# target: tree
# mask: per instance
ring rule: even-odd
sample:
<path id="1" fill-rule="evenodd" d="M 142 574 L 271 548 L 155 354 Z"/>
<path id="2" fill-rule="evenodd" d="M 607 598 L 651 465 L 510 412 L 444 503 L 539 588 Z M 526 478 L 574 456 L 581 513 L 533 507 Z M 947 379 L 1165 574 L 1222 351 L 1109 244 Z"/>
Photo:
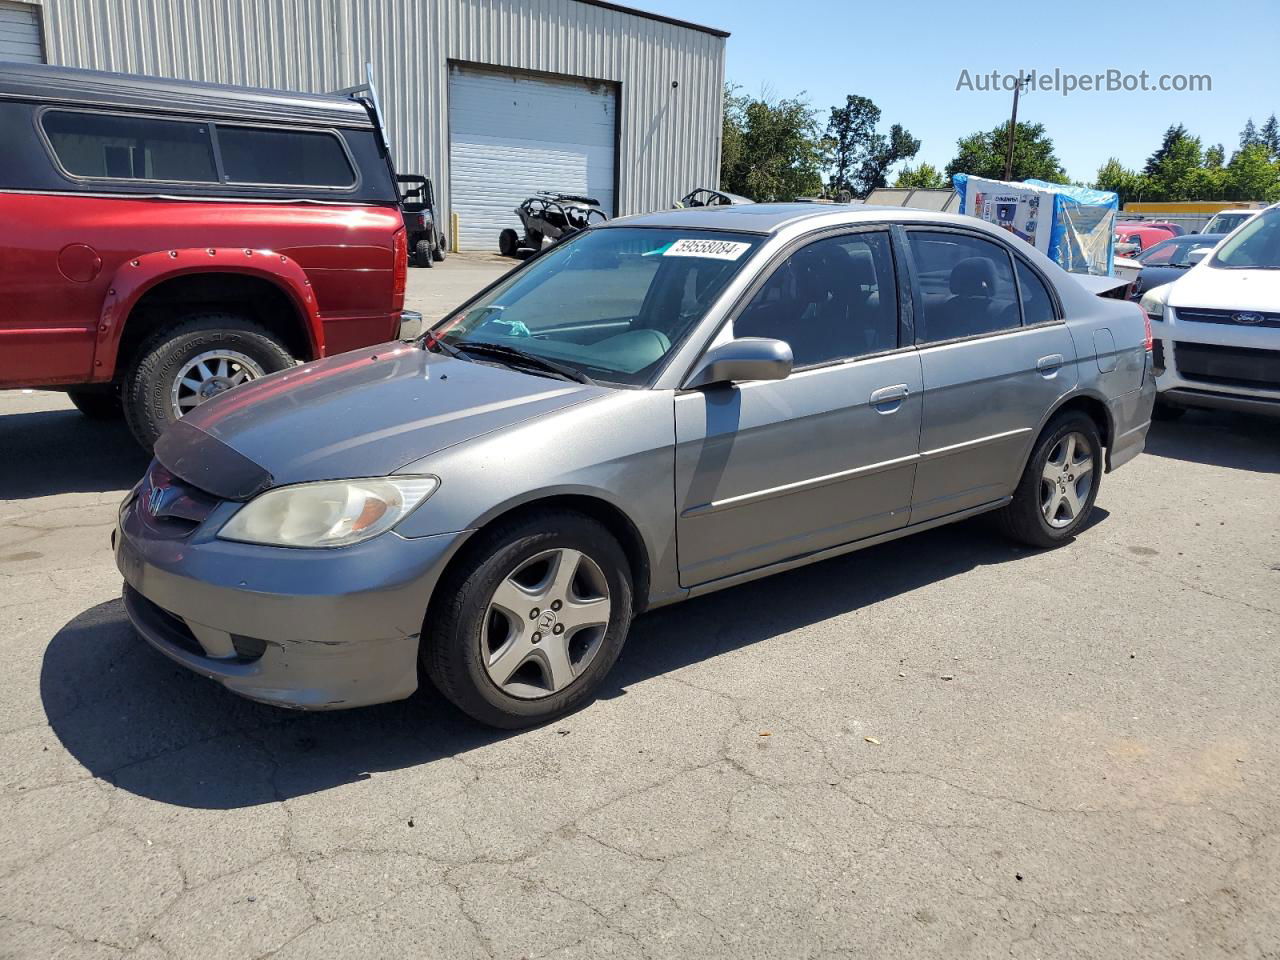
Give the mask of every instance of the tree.
<path id="1" fill-rule="evenodd" d="M 1012 180 L 1040 179 L 1051 182 L 1066 182 L 1068 178 L 1054 151 L 1053 140 L 1048 137 L 1042 124 L 1020 122 L 1016 125 L 1012 174 Z M 974 133 L 957 141 L 957 155 L 946 167 L 946 178 L 960 172 L 991 179 L 1003 180 L 1009 128 L 1007 121 L 990 131 Z"/>
<path id="2" fill-rule="evenodd" d="M 1144 173 L 1150 181 L 1153 193 L 1163 200 L 1183 200 L 1194 199 L 1196 182 L 1192 175 L 1202 167 L 1204 157 L 1200 139 L 1190 135 L 1182 124 L 1170 125 L 1165 133 L 1160 146 L 1147 160 Z"/>
<path id="3" fill-rule="evenodd" d="M 914 157 L 920 147 L 920 141 L 912 136 L 899 124 L 893 124 L 887 137 L 876 130 L 882 112 L 869 98 L 848 94 L 844 107 L 832 107 L 826 133 L 831 155 L 831 171 L 828 181 L 828 191 L 833 194 L 844 192 L 864 196 L 873 189 L 885 186 L 887 170 L 896 162 Z"/>
<path id="4" fill-rule="evenodd" d="M 1112 157 L 1097 172 L 1094 189 L 1112 191 L 1118 194 L 1120 204 L 1143 199 L 1150 190 L 1150 185 L 1145 175 L 1124 167 L 1118 158 Z"/>
<path id="5" fill-rule="evenodd" d="M 821 171 L 825 165 L 826 145 L 821 136 L 815 112 L 802 95 L 786 99 L 774 99 L 766 95 L 754 98 L 738 94 L 736 87 L 726 87 L 720 188 L 762 201 L 794 199 L 799 196 L 818 193 L 822 188 Z"/>
<path id="6" fill-rule="evenodd" d="M 1239 148 L 1242 150 L 1250 146 L 1258 145 L 1261 141 L 1255 125 L 1251 117 L 1250 117 L 1241 132 L 1239 140 Z"/>
<path id="7" fill-rule="evenodd" d="M 949 185 L 949 181 L 941 171 L 927 162 L 922 162 L 917 167 L 905 166 L 899 173 L 893 185 L 898 188 L 937 189 L 946 189 Z"/>
<path id="8" fill-rule="evenodd" d="M 864 197 L 874 189 L 886 186 L 886 173 L 892 165 L 901 160 L 909 160 L 917 154 L 921 145 L 920 140 L 914 137 L 899 124 L 893 124 L 887 141 L 882 135 L 877 134 L 866 157 L 860 167 L 857 178 L 858 194 Z"/>
<path id="9" fill-rule="evenodd" d="M 1219 143 L 1206 149 L 1204 156 L 1204 166 L 1208 169 L 1219 169 L 1223 167 L 1225 162 L 1225 149 L 1223 144 Z"/>
<path id="10" fill-rule="evenodd" d="M 1267 149 L 1272 160 L 1280 160 L 1280 124 L 1277 120 L 1276 114 L 1272 113 L 1262 127 L 1259 135 L 1263 144 Z"/>
<path id="11" fill-rule="evenodd" d="M 1271 160 L 1266 146 L 1261 142 L 1241 148 L 1232 158 L 1226 170 L 1228 200 L 1255 201 L 1260 200 L 1270 202 L 1280 199 L 1280 164 Z"/>

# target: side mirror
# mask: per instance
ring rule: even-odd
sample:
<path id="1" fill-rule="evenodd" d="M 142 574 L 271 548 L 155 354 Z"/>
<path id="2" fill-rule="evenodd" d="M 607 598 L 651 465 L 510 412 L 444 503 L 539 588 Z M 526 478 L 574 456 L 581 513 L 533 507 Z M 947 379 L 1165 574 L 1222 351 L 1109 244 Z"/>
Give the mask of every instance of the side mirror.
<path id="1" fill-rule="evenodd" d="M 790 375 L 793 363 L 793 354 L 789 345 L 779 340 L 764 338 L 738 338 L 713 348 L 705 353 L 685 383 L 687 389 L 723 383 L 757 380 L 784 380 Z"/>
<path id="2" fill-rule="evenodd" d="M 1189 252 L 1188 257 L 1188 262 L 1193 266 L 1208 258 L 1213 252 L 1214 247 L 1198 247 Z"/>

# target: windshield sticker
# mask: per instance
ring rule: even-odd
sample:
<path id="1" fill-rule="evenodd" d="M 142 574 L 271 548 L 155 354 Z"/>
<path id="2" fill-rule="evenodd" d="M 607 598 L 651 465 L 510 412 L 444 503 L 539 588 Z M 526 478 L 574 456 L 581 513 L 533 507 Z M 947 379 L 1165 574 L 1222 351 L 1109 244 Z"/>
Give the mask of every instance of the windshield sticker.
<path id="1" fill-rule="evenodd" d="M 684 238 L 676 241 L 661 250 L 661 256 L 693 257 L 735 261 L 751 247 L 750 243 L 709 239 Z"/>

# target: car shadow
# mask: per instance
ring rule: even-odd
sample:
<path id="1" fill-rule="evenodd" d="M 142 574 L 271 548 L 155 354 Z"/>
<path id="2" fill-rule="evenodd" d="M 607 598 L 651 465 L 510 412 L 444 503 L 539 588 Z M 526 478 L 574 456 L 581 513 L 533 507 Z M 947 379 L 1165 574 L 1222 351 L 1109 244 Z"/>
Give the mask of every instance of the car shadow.
<path id="1" fill-rule="evenodd" d="M 0 449 L 4 452 L 0 466 L 0 500 L 14 500 L 77 492 L 104 492 L 128 489 L 143 475 L 149 461 L 149 455 L 139 447 L 122 420 L 97 421 L 88 419 L 73 409 L 10 413 L 0 416 Z"/>
<path id="2" fill-rule="evenodd" d="M 40 681 L 42 701 L 50 726 L 70 754 L 92 774 L 137 795 L 180 806 L 211 809 L 236 809 L 313 793 L 368 778 L 374 772 L 406 768 L 461 754 L 522 733 L 491 730 L 470 721 L 427 686 L 406 701 L 344 712 L 298 713 L 248 702 L 170 662 L 137 638 L 118 599 L 85 610 L 53 636 L 44 656 Z M 1004 541 L 983 517 L 771 577 L 768 591 L 745 585 L 650 613 L 637 619 L 627 646 L 600 693 L 601 698 L 619 697 L 643 681 L 981 567 L 1014 561 L 1030 552 Z M 1089 525 L 1105 521 L 1107 512 L 1097 507 Z"/>
<path id="3" fill-rule="evenodd" d="M 1189 409 L 1180 420 L 1154 422 L 1149 432 L 1145 452 L 1152 455 L 1202 464 L 1269 473 L 1280 473 L 1280 420 L 1224 411 Z"/>

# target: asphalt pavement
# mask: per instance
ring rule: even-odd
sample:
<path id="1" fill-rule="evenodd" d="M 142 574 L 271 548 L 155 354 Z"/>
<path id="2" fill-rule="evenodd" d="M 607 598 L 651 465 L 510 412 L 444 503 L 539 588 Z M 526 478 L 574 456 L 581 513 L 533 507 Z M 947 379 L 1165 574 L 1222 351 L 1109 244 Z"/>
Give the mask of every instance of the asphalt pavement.
<path id="1" fill-rule="evenodd" d="M 1074 543 L 1047 553 L 1011 547 L 981 518 L 642 616 L 599 701 L 549 727 L 512 734 L 477 727 L 426 689 L 402 703 L 333 714 L 296 714 L 245 702 L 151 652 L 128 627 L 108 543 L 115 507 L 147 463 L 120 424 L 84 420 L 60 394 L 0 392 L 0 958 L 404 957 L 553 958 L 1203 958 L 1280 957 L 1280 433 L 1276 422 L 1200 412 L 1154 429 L 1147 454 L 1104 480 L 1092 524 Z M 437 315 L 508 265 L 491 259 L 457 259 L 411 274 L 411 305 Z"/>

